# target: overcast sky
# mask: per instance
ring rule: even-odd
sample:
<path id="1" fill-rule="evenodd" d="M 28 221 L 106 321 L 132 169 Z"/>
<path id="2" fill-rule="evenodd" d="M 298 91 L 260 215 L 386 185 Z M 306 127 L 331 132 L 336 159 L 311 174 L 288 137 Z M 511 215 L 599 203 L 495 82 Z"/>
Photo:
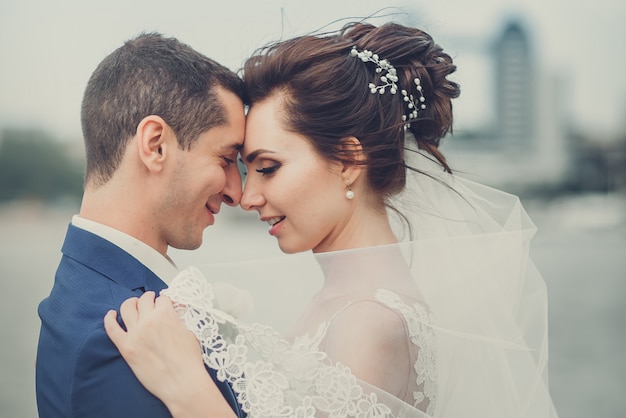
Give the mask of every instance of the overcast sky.
<path id="1" fill-rule="evenodd" d="M 520 16 L 529 31 L 540 71 L 547 76 L 558 75 L 564 85 L 563 101 L 567 115 L 581 128 L 591 132 L 609 134 L 626 130 L 626 78 L 624 74 L 626 59 L 623 42 L 626 37 L 626 2 L 619 0 L 576 1 L 556 0 L 316 0 L 309 1 L 269 0 L 176 1 L 168 0 L 110 0 L 95 2 L 87 0 L 3 0 L 0 4 L 0 126 L 33 125 L 64 139 L 80 139 L 79 109 L 83 90 L 90 74 L 104 56 L 141 31 L 158 31 L 178 38 L 200 51 L 234 69 L 238 69 L 247 55 L 257 47 L 280 36 L 287 37 L 314 30 L 336 19 L 369 15 L 386 6 L 395 6 L 411 14 L 412 22 L 432 34 L 438 42 L 454 56 L 459 68 L 456 78 L 462 85 L 462 94 L 457 103 L 457 127 L 479 126 L 491 116 L 489 61 L 484 53 L 509 16 Z"/>

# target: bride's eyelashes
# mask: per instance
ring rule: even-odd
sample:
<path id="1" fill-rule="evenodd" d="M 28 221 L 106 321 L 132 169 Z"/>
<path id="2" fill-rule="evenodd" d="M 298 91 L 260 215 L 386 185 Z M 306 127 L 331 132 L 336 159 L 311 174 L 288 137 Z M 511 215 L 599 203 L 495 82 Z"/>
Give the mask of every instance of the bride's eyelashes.
<path id="1" fill-rule="evenodd" d="M 270 175 L 274 173 L 281 167 L 281 163 L 274 163 L 274 164 L 264 167 L 254 170 L 259 173 L 260 173 L 265 176 L 266 175 Z"/>

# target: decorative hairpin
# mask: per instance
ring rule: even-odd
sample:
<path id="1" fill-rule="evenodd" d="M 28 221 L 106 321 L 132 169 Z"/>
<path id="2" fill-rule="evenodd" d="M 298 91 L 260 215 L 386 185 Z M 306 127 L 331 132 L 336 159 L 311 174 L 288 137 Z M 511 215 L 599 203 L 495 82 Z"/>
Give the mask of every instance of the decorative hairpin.
<path id="1" fill-rule="evenodd" d="M 371 62 L 377 65 L 376 73 L 380 75 L 380 84 L 369 83 L 368 86 L 372 94 L 384 94 L 388 87 L 390 93 L 395 95 L 398 90 L 397 84 L 398 79 L 395 67 L 386 60 L 382 59 L 371 51 L 367 50 L 360 51 L 354 46 L 350 53 L 351 56 L 361 59 L 362 62 Z M 426 108 L 422 87 L 419 78 L 415 78 L 414 81 L 416 90 L 419 92 L 419 107 L 416 105 L 414 97 L 405 90 L 400 90 L 409 112 L 402 116 L 405 131 L 409 128 L 412 120 L 416 118 L 419 110 Z"/>

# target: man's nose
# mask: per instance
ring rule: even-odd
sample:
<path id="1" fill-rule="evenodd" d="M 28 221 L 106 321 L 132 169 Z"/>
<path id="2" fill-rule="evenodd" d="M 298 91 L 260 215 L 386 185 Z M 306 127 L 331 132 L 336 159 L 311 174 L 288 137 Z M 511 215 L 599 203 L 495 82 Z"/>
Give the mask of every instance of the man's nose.
<path id="1" fill-rule="evenodd" d="M 236 166 L 234 170 L 230 169 L 228 173 L 227 173 L 225 186 L 221 194 L 222 201 L 229 206 L 236 206 L 240 203 L 242 196 L 242 183 L 240 174 Z"/>

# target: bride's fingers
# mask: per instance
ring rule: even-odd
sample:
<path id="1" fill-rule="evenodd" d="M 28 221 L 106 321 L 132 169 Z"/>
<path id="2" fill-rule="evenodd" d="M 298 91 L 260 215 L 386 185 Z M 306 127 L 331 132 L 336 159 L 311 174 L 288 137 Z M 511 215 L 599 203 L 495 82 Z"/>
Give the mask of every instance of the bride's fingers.
<path id="1" fill-rule="evenodd" d="M 163 295 L 156 298 L 154 302 L 155 306 L 155 309 L 175 312 L 173 304 L 171 300 L 168 296 Z"/>
<path id="2" fill-rule="evenodd" d="M 119 312 L 120 312 L 120 316 L 125 325 L 126 329 L 132 329 L 136 325 L 139 320 L 138 303 L 138 297 L 133 297 L 126 300 L 121 304 Z"/>
<path id="3" fill-rule="evenodd" d="M 104 316 L 104 327 L 107 334 L 115 346 L 119 347 L 123 341 L 126 336 L 126 332 L 122 328 L 117 321 L 117 313 L 115 310 L 111 310 Z"/>
<path id="4" fill-rule="evenodd" d="M 154 310 L 155 304 L 155 292 L 151 291 L 147 291 L 142 294 L 137 303 L 137 310 L 140 316 L 143 314 L 150 312 Z"/>
<path id="5" fill-rule="evenodd" d="M 170 298 L 166 295 L 161 295 L 156 299 L 155 303 L 166 303 L 170 305 L 173 305 L 173 303 Z"/>

